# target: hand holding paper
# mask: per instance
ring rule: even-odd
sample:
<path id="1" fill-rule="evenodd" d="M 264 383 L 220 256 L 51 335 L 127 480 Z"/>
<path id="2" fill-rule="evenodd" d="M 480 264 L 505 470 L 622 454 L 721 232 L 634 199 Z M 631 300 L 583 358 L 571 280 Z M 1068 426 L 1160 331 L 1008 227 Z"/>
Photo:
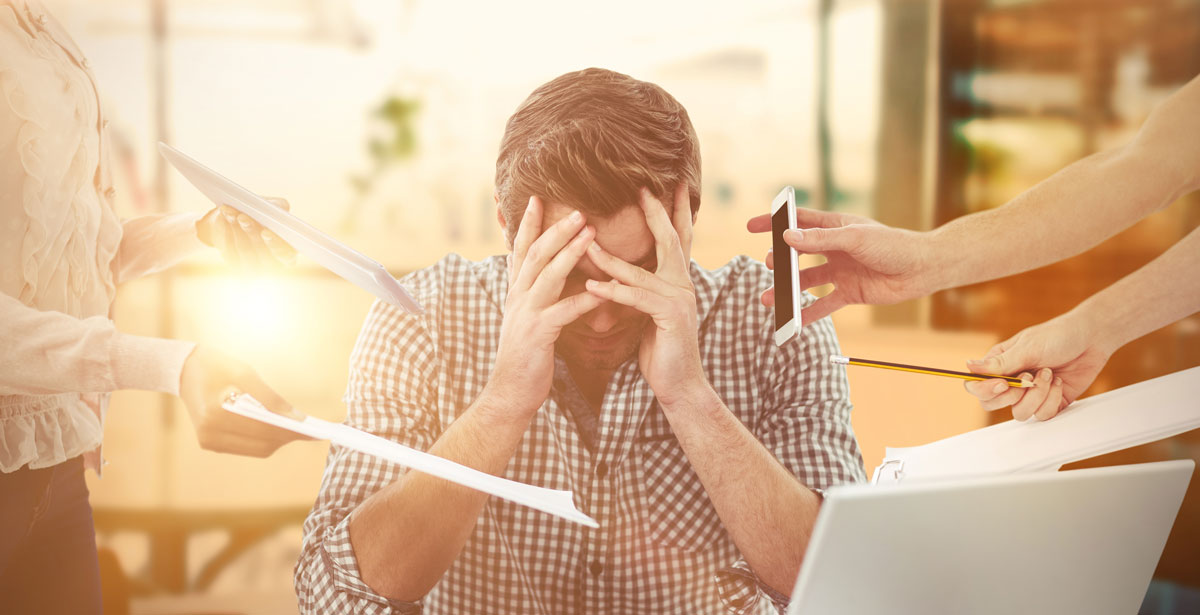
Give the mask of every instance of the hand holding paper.
<path id="1" fill-rule="evenodd" d="M 309 416 L 299 421 L 270 412 L 249 395 L 243 394 L 233 398 L 223 406 L 231 412 L 317 439 L 328 440 L 335 444 L 364 453 L 523 505 L 593 528 L 599 527 L 598 523 L 575 507 L 572 492 L 542 488 L 500 478 L 347 426 Z"/>

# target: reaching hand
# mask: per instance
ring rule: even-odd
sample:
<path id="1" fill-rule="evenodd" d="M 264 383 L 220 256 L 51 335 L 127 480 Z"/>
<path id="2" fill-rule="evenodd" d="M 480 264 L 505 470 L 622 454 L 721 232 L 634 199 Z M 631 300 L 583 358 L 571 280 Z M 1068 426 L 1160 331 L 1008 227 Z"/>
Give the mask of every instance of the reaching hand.
<path id="1" fill-rule="evenodd" d="M 190 415 L 201 447 L 212 451 L 265 458 L 289 441 L 306 438 L 295 433 L 228 412 L 221 406 L 230 393 L 247 392 L 272 412 L 302 420 L 302 416 L 260 379 L 253 369 L 237 360 L 202 346 L 197 346 L 185 361 L 181 377 L 180 394 Z"/>
<path id="2" fill-rule="evenodd" d="M 832 283 L 835 290 L 802 310 L 801 318 L 804 324 L 814 322 L 847 305 L 856 304 L 886 305 L 926 295 L 935 290 L 927 272 L 937 265 L 929 262 L 921 233 L 889 227 L 864 217 L 797 207 L 797 222 L 801 230 L 788 230 L 783 239 L 800 253 L 821 254 L 827 258 L 827 263 L 799 270 L 800 290 Z M 771 231 L 771 218 L 768 213 L 749 219 L 747 229 L 754 233 Z M 772 306 L 774 301 L 773 286 L 762 294 L 763 305 Z M 775 256 L 770 250 L 765 260 L 767 267 L 773 269 Z"/>
<path id="3" fill-rule="evenodd" d="M 492 394 L 508 408 L 522 415 L 532 415 L 548 397 L 553 380 L 555 344 L 563 327 L 604 303 L 604 299 L 582 292 L 559 300 L 566 279 L 593 241 L 596 229 L 586 225 L 582 212 L 576 211 L 542 232 L 543 205 L 539 197 L 531 197 L 513 242 L 513 251 L 509 259 L 509 283 L 496 361 L 485 394 Z"/>
<path id="4" fill-rule="evenodd" d="M 228 206 L 221 206 L 212 209 L 196 222 L 196 233 L 201 242 L 218 249 L 226 260 L 234 264 L 245 264 L 255 267 L 278 264 L 293 264 L 296 254 L 295 250 L 276 235 L 260 225 L 248 216 Z M 285 199 L 268 197 L 268 201 L 287 212 L 291 208 Z"/>
<path id="5" fill-rule="evenodd" d="M 689 272 L 689 259 L 692 236 L 692 216 L 686 184 L 680 184 L 675 191 L 673 220 L 667 214 L 663 205 L 643 187 L 639 201 L 656 244 L 657 268 L 653 273 L 611 255 L 594 243 L 589 251 L 589 258 L 613 280 L 607 282 L 587 281 L 587 291 L 598 297 L 635 308 L 651 317 L 639 349 L 639 367 L 659 402 L 668 407 L 703 389 L 706 384 L 698 347 L 698 319 L 695 293 Z"/>
<path id="6" fill-rule="evenodd" d="M 1039 420 L 1050 419 L 1072 402 L 1088 388 L 1111 356 L 1112 351 L 1098 347 L 1088 328 L 1070 313 L 1027 329 L 993 347 L 981 360 L 967 362 L 971 372 L 1007 375 L 1019 374 L 1024 380 L 1033 379 L 1036 386 L 1032 388 L 1009 387 L 998 379 L 966 382 L 966 390 L 980 399 L 984 410 L 994 410 L 1011 405 L 1014 419 L 1023 421 L 1035 416 Z"/>

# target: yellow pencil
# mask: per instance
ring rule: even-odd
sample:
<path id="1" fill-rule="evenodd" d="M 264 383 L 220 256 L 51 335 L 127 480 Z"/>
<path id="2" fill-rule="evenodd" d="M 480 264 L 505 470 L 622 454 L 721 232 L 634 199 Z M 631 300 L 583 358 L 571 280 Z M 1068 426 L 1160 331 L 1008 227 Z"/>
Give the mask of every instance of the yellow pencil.
<path id="1" fill-rule="evenodd" d="M 994 379 L 1000 379 L 1008 382 L 1010 387 L 1025 388 L 1032 388 L 1035 383 L 1015 377 L 996 375 L 980 374 L 901 364 L 854 358 L 837 355 L 830 355 L 830 361 L 835 364 L 863 366 L 925 374 L 979 381 Z"/>

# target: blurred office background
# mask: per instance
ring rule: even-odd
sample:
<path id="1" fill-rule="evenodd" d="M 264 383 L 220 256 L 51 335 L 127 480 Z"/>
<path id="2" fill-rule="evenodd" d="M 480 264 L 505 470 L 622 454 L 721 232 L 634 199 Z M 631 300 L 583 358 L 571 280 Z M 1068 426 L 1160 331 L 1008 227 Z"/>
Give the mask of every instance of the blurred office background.
<path id="1" fill-rule="evenodd" d="M 55 0 L 47 2 L 88 54 L 117 136 L 118 202 L 122 215 L 205 210 L 210 204 L 157 158 L 154 142 L 164 140 L 257 192 L 289 198 L 294 213 L 386 264 L 397 275 L 431 264 L 449 251 L 477 259 L 505 251 L 491 199 L 496 149 L 507 117 L 534 87 L 566 71 L 598 65 L 662 84 L 688 108 L 702 142 L 703 203 L 693 257 L 712 268 L 740 253 L 762 258 L 768 239 L 745 232 L 744 221 L 766 209 L 781 185 L 796 185 L 804 205 L 869 215 L 894 225 L 926 230 L 961 215 L 997 206 L 1079 157 L 1127 142 L 1156 103 L 1200 71 L 1200 0 L 780 0 L 566 3 L 537 0 L 478 2 L 449 0 Z M 105 478 L 91 481 L 111 613 L 295 613 L 291 582 L 302 520 L 318 490 L 327 446 L 316 442 L 293 443 L 264 461 L 201 452 L 182 408 L 164 395 L 125 392 L 115 395 L 106 430 Z M 371 297 L 308 262 L 268 275 L 247 272 L 209 255 L 163 275 L 132 282 L 119 293 L 115 318 L 125 331 L 203 341 L 245 359 L 298 408 L 322 418 L 341 419 L 348 357 Z M 834 316 L 846 354 L 958 369 L 1004 337 L 1056 315 L 1152 259 L 1200 222 L 1193 194 L 1082 256 L 1037 271 L 887 308 L 848 307 Z M 857 429 L 869 473 L 889 446 L 917 445 L 1010 417 L 982 412 L 955 380 L 867 370 L 850 372 Z M 1090 392 L 1095 393 L 1200 364 L 1200 318 L 1191 317 L 1118 351 Z M 1200 587 L 1200 488 L 1194 482 L 1156 576 L 1165 584 Z M 1106 464 L 1200 457 L 1200 437 L 1193 434 L 1095 461 Z"/>

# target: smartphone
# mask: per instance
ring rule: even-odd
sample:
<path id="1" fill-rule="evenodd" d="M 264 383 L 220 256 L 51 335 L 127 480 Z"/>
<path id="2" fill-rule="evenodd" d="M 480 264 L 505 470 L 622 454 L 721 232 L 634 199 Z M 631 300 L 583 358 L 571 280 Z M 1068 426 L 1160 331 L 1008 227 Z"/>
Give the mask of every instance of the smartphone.
<path id="1" fill-rule="evenodd" d="M 784 230 L 797 228 L 794 188 L 787 186 L 773 200 L 771 212 L 773 245 L 774 279 L 775 344 L 781 345 L 797 334 L 801 327 L 801 316 L 798 308 L 800 304 L 800 287 L 798 275 L 798 252 L 783 241 Z"/>

